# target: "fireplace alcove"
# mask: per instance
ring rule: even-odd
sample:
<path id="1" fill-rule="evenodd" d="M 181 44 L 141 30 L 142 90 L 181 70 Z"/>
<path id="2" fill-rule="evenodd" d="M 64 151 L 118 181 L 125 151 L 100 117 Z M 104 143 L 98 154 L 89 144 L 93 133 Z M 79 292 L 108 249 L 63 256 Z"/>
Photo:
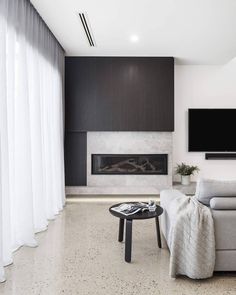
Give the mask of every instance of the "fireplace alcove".
<path id="1" fill-rule="evenodd" d="M 107 174 L 105 175 L 114 174 L 118 174 L 149 175 L 147 174 L 156 175 L 168 175 L 168 154 L 92 154 L 91 157 L 92 157 L 91 161 L 92 165 L 91 170 L 92 174 Z"/>
<path id="2" fill-rule="evenodd" d="M 174 57 L 67 57 L 65 63 L 65 180 L 67 186 L 77 187 L 77 192 L 84 193 L 88 192 L 106 194 L 141 193 L 142 189 L 144 193 L 157 193 L 162 189 L 170 188 L 172 184 L 172 133 L 174 129 Z M 143 173 L 142 169 L 134 171 L 114 171 L 107 173 L 96 174 L 92 172 L 92 154 L 121 155 L 139 154 L 143 155 L 152 154 L 168 154 L 168 171 L 163 171 L 147 169 Z M 127 166 L 131 167 L 135 163 L 130 159 Z M 146 167 L 150 167 L 148 163 L 142 163 Z"/>

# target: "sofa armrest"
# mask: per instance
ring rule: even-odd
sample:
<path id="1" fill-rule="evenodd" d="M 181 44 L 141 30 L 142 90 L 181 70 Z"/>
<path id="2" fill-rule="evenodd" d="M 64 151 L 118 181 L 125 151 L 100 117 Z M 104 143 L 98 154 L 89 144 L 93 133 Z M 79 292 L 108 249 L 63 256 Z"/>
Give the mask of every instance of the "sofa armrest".
<path id="1" fill-rule="evenodd" d="M 162 190 L 160 193 L 160 204 L 163 208 L 164 209 L 168 208 L 171 202 L 172 201 L 176 198 L 180 196 L 186 196 L 183 193 L 177 190 L 173 189 L 168 189 L 166 190 Z"/>
<path id="2" fill-rule="evenodd" d="M 169 235 L 171 220 L 173 217 L 170 212 L 170 207 L 173 200 L 178 197 L 182 196 L 184 197 L 185 195 L 180 192 L 180 191 L 172 189 L 168 189 L 170 190 L 165 190 L 161 191 L 160 196 L 160 204 L 164 211 L 162 215 L 160 217 L 160 226 L 162 234 L 163 235 L 168 246 L 169 246 Z"/>
<path id="3" fill-rule="evenodd" d="M 236 197 L 215 197 L 210 200 L 210 208 L 214 210 L 236 210 Z"/>

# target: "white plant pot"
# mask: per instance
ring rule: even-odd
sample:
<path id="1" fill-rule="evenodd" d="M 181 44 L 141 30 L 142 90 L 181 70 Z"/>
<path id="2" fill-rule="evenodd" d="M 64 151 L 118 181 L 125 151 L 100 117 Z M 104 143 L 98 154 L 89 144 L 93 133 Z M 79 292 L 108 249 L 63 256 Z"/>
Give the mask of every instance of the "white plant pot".
<path id="1" fill-rule="evenodd" d="M 184 185 L 189 185 L 190 183 L 190 175 L 181 175 L 181 184 Z"/>

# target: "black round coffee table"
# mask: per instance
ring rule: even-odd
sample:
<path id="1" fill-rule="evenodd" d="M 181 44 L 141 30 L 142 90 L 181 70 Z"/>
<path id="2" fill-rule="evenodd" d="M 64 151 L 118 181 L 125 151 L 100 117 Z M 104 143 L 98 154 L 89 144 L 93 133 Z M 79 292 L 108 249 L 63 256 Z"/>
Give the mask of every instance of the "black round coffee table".
<path id="1" fill-rule="evenodd" d="M 118 241 L 121 242 L 123 241 L 124 229 L 124 220 L 126 220 L 125 242 L 125 261 L 127 262 L 131 262 L 132 239 L 132 221 L 135 220 L 141 220 L 146 219 L 155 218 L 156 224 L 157 239 L 158 243 L 158 247 L 161 248 L 161 239 L 159 223 L 159 218 L 158 218 L 163 212 L 163 208 L 157 205 L 156 211 L 152 212 L 149 211 L 139 212 L 132 215 L 126 216 L 122 214 L 115 211 L 111 210 L 114 206 L 115 207 L 119 206 L 124 203 L 120 203 L 114 205 L 109 208 L 110 213 L 116 217 L 120 218 L 119 225 L 119 230 Z M 126 204 L 129 203 L 136 203 L 134 202 L 125 202 Z"/>

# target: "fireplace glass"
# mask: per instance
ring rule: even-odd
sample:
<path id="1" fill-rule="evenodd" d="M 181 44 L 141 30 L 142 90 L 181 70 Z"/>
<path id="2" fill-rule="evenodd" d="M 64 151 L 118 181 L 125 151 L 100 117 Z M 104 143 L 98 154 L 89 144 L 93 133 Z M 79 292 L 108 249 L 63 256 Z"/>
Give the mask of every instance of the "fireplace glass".
<path id="1" fill-rule="evenodd" d="M 151 175 L 168 175 L 168 154 L 92 154 L 92 174 L 132 174 L 136 175 L 139 174 L 146 175 L 144 174 Z"/>

